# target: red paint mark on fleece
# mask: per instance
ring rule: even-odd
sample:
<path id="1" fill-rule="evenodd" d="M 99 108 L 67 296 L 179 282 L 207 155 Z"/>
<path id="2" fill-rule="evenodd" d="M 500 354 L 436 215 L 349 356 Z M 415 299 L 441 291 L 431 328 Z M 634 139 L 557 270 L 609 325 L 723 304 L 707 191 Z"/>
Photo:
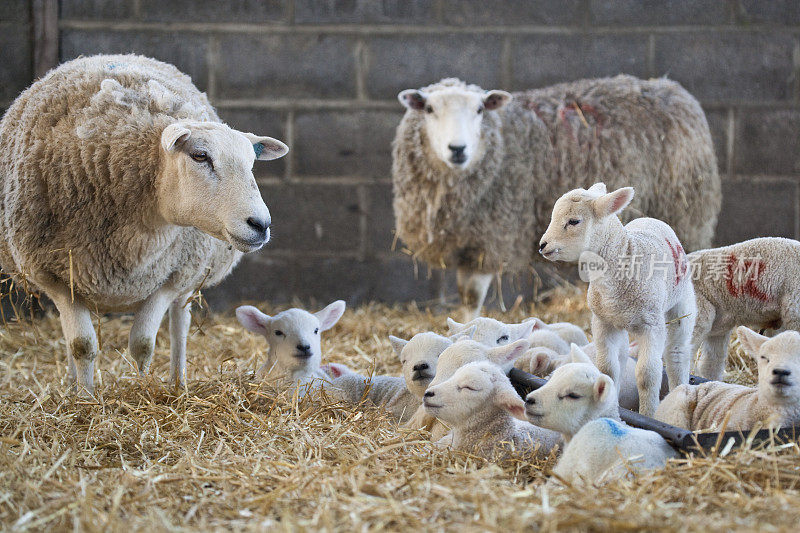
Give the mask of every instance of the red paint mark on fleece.
<path id="1" fill-rule="evenodd" d="M 677 243 L 674 247 L 672 243 L 667 239 L 665 239 L 670 250 L 673 260 L 676 276 L 675 285 L 678 285 L 685 275 L 688 269 L 688 264 L 684 250 L 681 244 Z"/>
<path id="2" fill-rule="evenodd" d="M 765 268 L 764 262 L 756 259 L 740 259 L 732 252 L 727 260 L 727 271 L 725 276 L 728 292 L 736 298 L 746 295 L 761 301 L 765 302 L 769 300 L 769 295 L 755 285 Z"/>

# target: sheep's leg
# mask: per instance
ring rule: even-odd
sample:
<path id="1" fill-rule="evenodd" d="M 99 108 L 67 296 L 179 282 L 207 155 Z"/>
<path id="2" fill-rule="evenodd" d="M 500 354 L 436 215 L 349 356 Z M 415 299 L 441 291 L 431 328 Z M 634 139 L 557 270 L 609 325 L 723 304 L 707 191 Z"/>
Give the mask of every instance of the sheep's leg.
<path id="1" fill-rule="evenodd" d="M 636 366 L 636 373 L 637 387 L 639 394 L 639 413 L 652 417 L 659 403 L 659 394 L 663 373 L 662 356 L 666 344 L 667 332 L 666 325 L 657 325 L 645 329 L 634 337 L 639 341 L 639 356 Z"/>
<path id="2" fill-rule="evenodd" d="M 615 384 L 619 395 L 625 368 L 623 358 L 628 356 L 629 348 L 628 336 L 626 331 L 612 326 L 604 322 L 593 314 L 591 323 L 592 333 L 596 347 L 596 364 L 599 370 L 609 376 Z"/>
<path id="3" fill-rule="evenodd" d="M 700 359 L 698 363 L 698 372 L 699 376 L 716 381 L 721 381 L 723 377 L 729 342 L 730 335 L 730 331 L 727 331 L 721 335 L 710 335 L 706 337 L 702 345 L 702 351 Z"/>
<path id="4" fill-rule="evenodd" d="M 85 392 L 92 395 L 94 388 L 93 383 L 94 363 L 97 353 L 98 345 L 89 310 L 83 305 L 77 301 L 73 301 L 70 293 L 51 296 L 59 312 L 63 331 L 67 345 L 67 351 L 69 366 L 69 372 L 68 376 L 71 388 L 81 393 Z"/>
<path id="5" fill-rule="evenodd" d="M 706 346 L 709 340 L 716 317 L 716 309 L 701 293 L 696 293 L 696 307 L 697 311 L 695 323 L 692 336 L 692 341 L 693 359 L 697 354 L 697 350 L 700 350 L 699 358 L 697 364 L 699 374 L 704 377 L 709 377 L 704 374 L 703 368 L 711 369 L 718 363 L 714 362 L 718 359 L 718 352 L 710 353 Z"/>
<path id="6" fill-rule="evenodd" d="M 457 285 L 462 305 L 467 306 L 469 315 L 467 321 L 475 318 L 479 316 L 485 300 L 493 275 L 473 272 L 459 268 L 457 271 Z"/>
<path id="7" fill-rule="evenodd" d="M 171 365 L 170 376 L 170 381 L 177 388 L 185 387 L 186 383 L 186 345 L 191 319 L 191 303 L 188 301 L 189 295 L 185 295 L 176 299 L 170 304 L 169 311 L 170 353 L 170 361 Z"/>
<path id="8" fill-rule="evenodd" d="M 691 339 L 695 321 L 696 309 L 693 295 L 688 295 L 685 299 L 672 308 L 667 315 L 667 335 L 666 348 L 663 356 L 670 391 L 679 385 L 688 383 L 691 360 Z"/>
<path id="9" fill-rule="evenodd" d="M 129 353 L 137 364 L 140 375 L 147 375 L 152 360 L 156 336 L 162 320 L 170 304 L 177 296 L 174 291 L 162 288 L 149 296 L 135 314 L 129 337 Z"/>
<path id="10" fill-rule="evenodd" d="M 443 308 L 447 304 L 446 295 L 446 281 L 445 270 L 441 269 L 433 269 L 431 274 L 432 280 L 432 287 L 439 305 Z"/>

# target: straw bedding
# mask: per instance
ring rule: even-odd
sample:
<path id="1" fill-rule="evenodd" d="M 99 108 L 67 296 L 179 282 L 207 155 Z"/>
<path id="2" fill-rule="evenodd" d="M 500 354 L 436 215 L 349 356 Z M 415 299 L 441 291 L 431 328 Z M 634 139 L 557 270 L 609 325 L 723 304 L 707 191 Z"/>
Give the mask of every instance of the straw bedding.
<path id="1" fill-rule="evenodd" d="M 177 529 L 258 530 L 267 527 L 290 530 L 504 530 L 701 530 L 754 529 L 770 524 L 776 529 L 794 529 L 800 518 L 800 450 L 796 443 L 683 460 L 632 482 L 616 482 L 597 490 L 558 489 L 544 492 L 545 473 L 553 464 L 553 458 L 532 464 L 512 459 L 500 467 L 464 454 L 433 448 L 424 432 L 403 430 L 374 407 L 345 407 L 315 393 L 298 401 L 252 381 L 252 373 L 266 354 L 265 341 L 240 329 L 231 313 L 225 315 L 197 313 L 189 341 L 188 390 L 176 393 L 156 379 L 139 380 L 123 354 L 130 317 L 102 317 L 99 324 L 103 353 L 98 357 L 97 400 L 79 400 L 65 394 L 65 347 L 55 315 L 0 326 L 0 530 L 160 531 Z M 323 336 L 323 361 L 344 362 L 364 372 L 400 373 L 387 339 L 387 333 L 408 337 L 424 329 L 445 330 L 445 314 L 408 306 L 369 305 L 348 311 L 338 325 Z M 563 288 L 550 295 L 549 301 L 493 316 L 511 321 L 534 313 L 546 320 L 569 320 L 589 325 L 582 291 Z M 735 348 L 730 368 L 736 381 L 754 382 L 754 367 Z M 152 372 L 159 377 L 168 376 L 168 334 L 160 332 Z"/>

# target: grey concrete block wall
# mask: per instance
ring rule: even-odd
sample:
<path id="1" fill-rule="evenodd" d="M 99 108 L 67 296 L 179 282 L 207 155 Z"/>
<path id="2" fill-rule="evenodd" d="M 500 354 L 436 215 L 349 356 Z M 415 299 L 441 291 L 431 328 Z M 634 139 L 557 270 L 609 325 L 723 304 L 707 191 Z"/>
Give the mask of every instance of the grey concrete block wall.
<path id="1" fill-rule="evenodd" d="M 435 296 L 425 265 L 414 265 L 401 246 L 392 249 L 391 141 L 403 111 L 394 97 L 398 91 L 456 75 L 488 88 L 517 90 L 585 77 L 628 73 L 644 77 L 668 75 L 697 95 L 707 113 L 723 180 L 724 202 L 716 241 L 721 244 L 761 235 L 800 236 L 800 2 L 791 0 L 390 0 L 61 0 L 59 8 L 59 59 L 103 52 L 138 52 L 177 64 L 209 95 L 223 119 L 238 128 L 281 138 L 293 148 L 285 159 L 256 165 L 256 176 L 274 217 L 275 239 L 267 249 L 246 258 L 230 278 L 206 295 L 220 309 L 243 300 L 333 299 L 340 296 L 350 301 L 430 299 Z M 31 13 L 25 0 L 2 0 L 0 12 L 0 110 L 32 80 Z M 531 291 L 535 279 L 527 273 L 505 283 L 506 299 Z M 546 277 L 553 267 L 538 265 L 539 275 Z"/>

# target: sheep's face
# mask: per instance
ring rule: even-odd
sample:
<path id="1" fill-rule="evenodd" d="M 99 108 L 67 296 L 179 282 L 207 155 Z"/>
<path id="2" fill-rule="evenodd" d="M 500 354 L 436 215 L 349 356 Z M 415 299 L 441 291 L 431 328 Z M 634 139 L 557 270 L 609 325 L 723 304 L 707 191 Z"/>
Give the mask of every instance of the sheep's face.
<path id="1" fill-rule="evenodd" d="M 785 331 L 772 338 L 765 337 L 745 327 L 738 327 L 738 336 L 746 352 L 750 354 L 756 361 L 758 366 L 758 385 L 759 395 L 774 405 L 785 405 L 800 409 L 800 334 L 794 331 Z"/>
<path id="2" fill-rule="evenodd" d="M 505 105 L 512 98 L 508 92 L 498 90 L 483 92 L 454 87 L 449 87 L 428 93 L 418 90 L 406 90 L 399 93 L 398 98 L 402 104 L 412 111 L 423 114 L 425 133 L 431 149 L 437 158 L 453 169 L 466 169 L 482 156 L 484 149 L 482 138 L 482 125 L 484 112 L 493 112 Z"/>
<path id="3" fill-rule="evenodd" d="M 431 382 L 431 386 L 439 384 L 448 379 L 461 367 L 473 362 L 486 361 L 497 365 L 506 371 L 511 369 L 515 360 L 519 358 L 531 346 L 527 340 L 523 339 L 493 349 L 473 340 L 459 340 L 444 350 L 439 357 L 435 376 Z"/>
<path id="4" fill-rule="evenodd" d="M 432 332 L 426 332 L 415 335 L 408 341 L 390 336 L 393 348 L 401 363 L 406 386 L 415 396 L 422 398 L 425 391 L 431 382 L 437 370 L 438 359 L 441 353 L 453 343 L 450 339 Z"/>
<path id="5" fill-rule="evenodd" d="M 591 362 L 586 355 L 573 345 L 571 356 L 571 362 L 557 368 L 544 386 L 528 394 L 525 401 L 527 418 L 532 424 L 559 432 L 571 437 L 585 424 L 603 413 L 611 402 L 617 402 L 616 391 L 612 379 L 601 373 Z"/>
<path id="6" fill-rule="evenodd" d="M 320 334 L 334 326 L 345 310 L 345 303 L 340 300 L 329 305 L 321 311 L 314 313 L 295 308 L 284 311 L 272 317 L 251 306 L 244 306 L 237 308 L 236 313 L 239 322 L 248 330 L 265 336 L 269 344 L 269 358 L 275 368 L 288 372 L 314 371 L 321 366 L 321 347 Z"/>
<path id="7" fill-rule="evenodd" d="M 474 327 L 474 332 L 471 339 L 488 347 L 502 346 L 527 337 L 532 333 L 535 323 L 528 321 L 518 324 L 506 324 L 491 318 L 485 317 L 479 317 L 465 324 L 461 324 L 450 318 L 447 321 L 450 334 L 456 334 L 467 330 Z"/>
<path id="8" fill-rule="evenodd" d="M 633 189 L 629 187 L 623 188 L 607 194 L 605 185 L 599 182 L 587 190 L 581 189 L 572 190 L 558 199 L 554 206 L 550 223 L 540 241 L 539 251 L 547 259 L 553 261 L 577 262 L 584 251 L 596 251 L 600 248 L 605 227 L 609 217 L 614 217 L 628 205 L 633 197 Z"/>
<path id="9" fill-rule="evenodd" d="M 494 364 L 484 361 L 471 363 L 460 368 L 450 378 L 435 386 L 428 388 L 423 397 L 423 405 L 429 414 L 454 427 L 463 425 L 476 415 L 489 409 L 498 407 L 507 411 L 520 419 L 524 419 L 524 404 L 503 371 Z"/>
<path id="10" fill-rule="evenodd" d="M 242 252 L 256 251 L 270 240 L 270 213 L 261 196 L 251 169 L 256 159 L 267 160 L 283 156 L 288 150 L 285 144 L 275 139 L 236 131 L 221 123 L 180 121 L 166 127 L 161 134 L 162 166 L 158 184 L 160 213 L 167 222 L 182 226 L 192 226 L 221 240 L 228 242 Z"/>

